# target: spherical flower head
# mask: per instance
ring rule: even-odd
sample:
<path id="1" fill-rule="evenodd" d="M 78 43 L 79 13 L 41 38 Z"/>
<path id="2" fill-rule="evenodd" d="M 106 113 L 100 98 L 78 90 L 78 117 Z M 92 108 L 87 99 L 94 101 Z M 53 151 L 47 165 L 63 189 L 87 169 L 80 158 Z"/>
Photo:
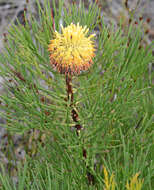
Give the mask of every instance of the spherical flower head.
<path id="1" fill-rule="evenodd" d="M 92 34 L 88 37 L 87 38 L 87 34 L 89 30 L 86 26 L 84 27 L 80 26 L 79 23 L 76 25 L 72 23 L 70 25 L 64 28 L 61 25 L 62 31 L 62 33 L 55 32 L 55 37 L 50 42 L 49 46 L 50 58 L 50 62 L 60 73 L 65 74 L 72 74 L 70 75 L 76 74 L 80 74 L 81 71 L 85 71 L 89 69 L 93 62 L 92 59 L 95 55 L 94 53 L 95 49 L 94 43 L 91 39 L 96 35 Z"/>

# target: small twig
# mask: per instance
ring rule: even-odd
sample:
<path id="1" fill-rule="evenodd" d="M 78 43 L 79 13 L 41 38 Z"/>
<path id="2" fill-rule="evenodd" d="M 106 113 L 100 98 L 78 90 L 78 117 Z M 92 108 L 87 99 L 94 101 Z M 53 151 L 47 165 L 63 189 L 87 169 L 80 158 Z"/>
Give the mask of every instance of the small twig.
<path id="1" fill-rule="evenodd" d="M 12 71 L 18 79 L 20 79 L 22 82 L 26 83 L 27 82 L 25 78 L 23 77 L 21 73 L 13 70 Z M 39 95 L 39 92 L 35 84 L 27 84 L 29 85 L 29 89 L 30 89 L 34 88 Z"/>
<path id="2" fill-rule="evenodd" d="M 142 116 L 135 127 L 135 129 L 138 129 L 139 128 L 141 123 L 143 119 L 143 118 Z"/>

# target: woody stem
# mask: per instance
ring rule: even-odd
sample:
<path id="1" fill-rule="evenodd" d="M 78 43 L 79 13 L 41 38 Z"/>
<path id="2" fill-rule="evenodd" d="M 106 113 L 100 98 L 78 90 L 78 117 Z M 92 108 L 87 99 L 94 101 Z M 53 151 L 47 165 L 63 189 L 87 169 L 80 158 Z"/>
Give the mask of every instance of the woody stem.
<path id="1" fill-rule="evenodd" d="M 73 101 L 74 99 L 72 87 L 72 76 L 70 75 L 66 75 L 66 80 L 67 94 L 67 101 L 71 100 L 69 101 L 71 101 L 70 106 L 71 108 L 72 106 L 71 114 L 73 121 L 77 124 L 74 126 L 76 129 L 77 136 L 79 136 L 79 133 L 82 128 L 82 127 L 78 122 L 78 115 L 77 111 L 73 108 Z"/>
<path id="2" fill-rule="evenodd" d="M 78 114 L 74 108 L 73 107 L 73 101 L 74 99 L 72 85 L 72 76 L 70 75 L 66 75 L 66 79 L 67 95 L 67 101 L 71 100 L 70 108 L 71 106 L 72 108 L 71 112 L 72 114 L 72 118 L 75 123 L 76 123 L 74 127 L 76 128 L 77 137 L 78 135 L 79 137 L 80 130 L 83 128 L 82 125 L 79 124 L 78 118 Z M 93 184 L 94 184 L 94 178 L 93 173 L 92 175 L 90 171 L 89 173 L 89 168 L 90 167 L 86 166 L 87 170 L 87 175 L 88 181 L 90 185 Z M 85 148 L 84 147 L 82 151 L 84 160 L 88 159 L 87 158 L 87 152 Z M 86 162 L 85 163 L 86 165 Z"/>
<path id="3" fill-rule="evenodd" d="M 67 100 L 69 101 L 70 98 L 71 100 L 71 106 L 73 103 L 73 96 L 72 83 L 71 85 L 72 80 L 72 76 L 70 75 L 66 75 L 66 79 L 67 93 Z"/>

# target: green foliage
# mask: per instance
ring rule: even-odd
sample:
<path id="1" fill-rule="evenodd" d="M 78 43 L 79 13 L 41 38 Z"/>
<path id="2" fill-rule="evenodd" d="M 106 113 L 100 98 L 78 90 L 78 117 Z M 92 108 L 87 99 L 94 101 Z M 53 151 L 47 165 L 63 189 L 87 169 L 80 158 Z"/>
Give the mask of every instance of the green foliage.
<path id="1" fill-rule="evenodd" d="M 109 27 L 106 26 L 100 16 L 100 11 L 96 5 L 91 4 L 89 11 L 85 11 L 83 3 L 79 9 L 74 4 L 67 9 L 63 7 L 62 1 L 59 1 L 59 9 L 54 3 L 50 6 L 47 0 L 43 9 L 37 1 L 38 6 L 39 18 L 38 20 L 31 15 L 24 26 L 19 23 L 10 28 L 4 52 L 0 57 L 0 74 L 5 81 L 5 94 L 0 96 L 1 104 L 1 117 L 5 118 L 6 122 L 5 127 L 14 132 L 23 134 L 31 129 L 37 129 L 46 134 L 46 140 L 44 145 L 38 143 L 38 156 L 31 158 L 24 162 L 24 167 L 19 169 L 19 184 L 14 186 L 9 176 L 4 177 L 5 169 L 0 176 L 0 183 L 3 190 L 25 189 L 102 189 L 104 186 L 103 164 L 106 167 L 110 174 L 114 173 L 116 184 L 116 189 L 125 190 L 127 181 L 138 172 L 143 180 L 143 189 L 152 190 L 154 187 L 154 142 L 153 121 L 154 96 L 152 93 L 152 79 L 153 73 L 148 73 L 148 65 L 153 61 L 152 52 L 152 47 L 148 46 L 140 48 L 141 40 L 143 36 L 140 25 L 136 28 L 132 25 L 128 26 L 128 31 L 126 35 L 120 26 L 115 29 L 115 26 Z M 96 38 L 97 48 L 93 66 L 89 72 L 81 73 L 81 76 L 74 76 L 73 80 L 74 102 L 74 107 L 77 111 L 79 115 L 80 123 L 83 127 L 78 137 L 75 130 L 72 126 L 74 125 L 71 115 L 71 109 L 65 99 L 67 96 L 65 84 L 65 77 L 59 74 L 52 69 L 49 60 L 48 44 L 53 37 L 54 25 L 56 30 L 60 30 L 60 22 L 63 18 L 63 25 L 79 22 L 81 25 L 89 27 L 91 33 L 94 29 L 99 28 L 99 33 Z M 88 184 L 87 175 L 87 166 L 95 178 L 95 182 L 94 186 Z M 87 158 L 83 158 L 83 149 L 87 149 Z M 51 13 L 51 6 L 54 9 L 54 21 Z"/>

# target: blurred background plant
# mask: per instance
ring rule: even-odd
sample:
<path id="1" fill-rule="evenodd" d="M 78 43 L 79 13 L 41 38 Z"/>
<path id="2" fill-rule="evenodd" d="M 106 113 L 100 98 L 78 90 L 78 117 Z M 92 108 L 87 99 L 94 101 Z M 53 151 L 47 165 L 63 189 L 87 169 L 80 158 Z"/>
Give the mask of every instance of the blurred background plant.
<path id="1" fill-rule="evenodd" d="M 124 4 L 128 12 L 128 19 L 124 20 L 120 18 L 118 24 L 112 22 L 106 23 L 100 9 L 103 4 L 100 0 L 95 3 L 87 4 L 81 1 L 79 4 L 75 2 L 69 5 L 60 1 L 56 4 L 54 0 L 51 4 L 46 0 L 43 5 L 36 1 L 39 18 L 32 14 L 27 15 L 26 9 L 23 15 L 23 22 L 16 21 L 16 25 L 12 24 L 5 38 L 5 48 L 0 56 L 0 74 L 3 79 L 3 85 L 5 92 L 0 96 L 1 104 L 1 117 L 3 120 L 3 126 L 10 131 L 3 137 L 8 140 L 2 151 L 3 155 L 7 156 L 8 160 L 2 158 L 2 172 L 0 176 L 0 184 L 1 189 L 106 189 L 141 189 L 153 190 L 154 186 L 154 147 L 153 116 L 154 98 L 152 60 L 153 62 L 152 49 L 152 43 L 147 42 L 147 37 L 143 28 L 144 21 L 140 16 L 137 22 L 127 4 Z M 72 23 L 89 27 L 89 34 L 96 33 L 96 39 L 97 49 L 93 67 L 88 72 L 82 72 L 80 76 L 74 77 L 72 82 L 73 86 L 75 108 L 79 116 L 79 121 L 83 128 L 78 137 L 74 128 L 74 122 L 71 116 L 71 107 L 67 106 L 66 100 L 67 96 L 65 84 L 65 76 L 61 75 L 52 69 L 49 59 L 48 45 L 53 36 L 55 30 L 60 31 L 60 24 L 66 26 Z M 13 134 L 22 134 L 15 139 Z M 18 140 L 22 142 L 16 148 L 16 145 Z M 87 175 L 87 166 L 90 176 Z M 140 179 L 138 179 L 138 173 L 140 173 Z M 82 151 L 86 148 L 86 152 Z M 137 183 L 140 188 L 137 188 Z"/>

